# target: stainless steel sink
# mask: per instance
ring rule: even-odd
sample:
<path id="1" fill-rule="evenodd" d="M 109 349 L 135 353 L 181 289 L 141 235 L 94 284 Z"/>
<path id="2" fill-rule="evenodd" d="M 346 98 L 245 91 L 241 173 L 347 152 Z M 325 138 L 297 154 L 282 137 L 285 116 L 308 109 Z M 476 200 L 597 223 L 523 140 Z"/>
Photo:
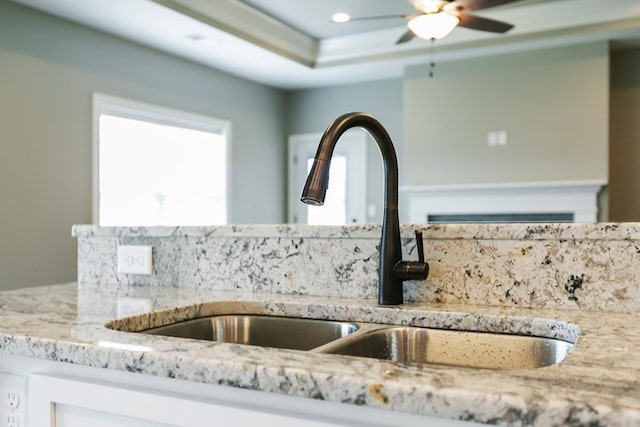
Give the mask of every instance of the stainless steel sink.
<path id="1" fill-rule="evenodd" d="M 348 335 L 357 330 L 358 326 L 354 323 L 297 318 L 253 315 L 221 315 L 191 320 L 146 330 L 140 332 L 159 335 L 233 343 L 300 350 L 309 350 Z"/>
<path id="2" fill-rule="evenodd" d="M 261 315 L 230 314 L 195 319 L 137 332 L 167 336 L 308 351 L 387 360 L 408 364 L 434 364 L 481 368 L 512 370 L 533 369 L 560 363 L 569 353 L 573 347 L 572 343 L 556 339 L 506 334 L 448 330 L 354 322 L 347 322 Z"/>
<path id="3" fill-rule="evenodd" d="M 573 344 L 563 341 L 554 339 L 503 334 L 432 329 L 411 327 L 385 327 L 362 332 L 328 344 L 316 350 L 321 352 L 362 357 L 376 358 L 411 364 L 436 364 L 483 368 L 512 370 L 523 369 L 533 369 L 556 364 L 562 361 L 573 348 Z"/>

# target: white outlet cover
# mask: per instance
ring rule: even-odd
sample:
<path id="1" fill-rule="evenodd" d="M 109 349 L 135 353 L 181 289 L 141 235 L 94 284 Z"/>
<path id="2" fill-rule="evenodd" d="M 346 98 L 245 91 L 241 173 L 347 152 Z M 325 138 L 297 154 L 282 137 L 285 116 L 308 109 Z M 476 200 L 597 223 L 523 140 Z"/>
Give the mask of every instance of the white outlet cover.
<path id="1" fill-rule="evenodd" d="M 0 396 L 3 400 L 0 403 L 0 420 L 2 420 L 0 426 L 15 427 L 26 426 L 25 422 L 27 409 L 27 391 L 28 377 L 4 373 L 0 373 Z"/>
<path id="2" fill-rule="evenodd" d="M 117 251 L 117 270 L 119 274 L 129 274 L 152 275 L 152 246 L 129 246 L 119 245 Z"/>

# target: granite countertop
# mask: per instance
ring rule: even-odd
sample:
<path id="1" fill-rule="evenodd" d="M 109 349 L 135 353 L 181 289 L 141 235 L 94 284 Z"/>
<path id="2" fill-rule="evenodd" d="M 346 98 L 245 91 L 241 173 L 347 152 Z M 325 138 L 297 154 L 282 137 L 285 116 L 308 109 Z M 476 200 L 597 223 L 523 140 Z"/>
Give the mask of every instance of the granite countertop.
<path id="1" fill-rule="evenodd" d="M 640 425 L 640 330 L 629 325 L 638 323 L 638 315 L 625 313 L 422 303 L 409 303 L 397 308 L 380 307 L 372 300 L 264 294 L 183 288 L 164 288 L 126 285 L 109 286 L 66 284 L 0 292 L 0 351 L 10 354 L 200 382 L 218 384 L 448 418 L 508 425 Z M 105 328 L 105 323 L 128 314 L 133 305 L 150 305 L 154 314 L 137 316 L 130 326 L 147 322 L 151 325 L 214 313 L 246 312 L 488 331 L 502 331 L 559 338 L 576 342 L 576 346 L 560 365 L 531 370 L 507 371 L 441 366 L 413 366 L 372 359 L 162 337 L 116 331 Z"/>

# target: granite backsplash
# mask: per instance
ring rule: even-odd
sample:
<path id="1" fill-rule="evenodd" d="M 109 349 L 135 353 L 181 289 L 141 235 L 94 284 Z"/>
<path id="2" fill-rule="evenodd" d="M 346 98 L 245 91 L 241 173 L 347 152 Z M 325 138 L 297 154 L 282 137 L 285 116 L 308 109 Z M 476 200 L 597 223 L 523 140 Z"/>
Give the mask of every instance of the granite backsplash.
<path id="1" fill-rule="evenodd" d="M 350 226 L 244 225 L 205 227 L 102 227 L 87 225 L 75 225 L 72 232 L 78 241 L 78 285 L 144 285 L 340 297 L 349 298 L 377 298 L 378 248 L 381 230 L 379 225 Z M 405 282 L 405 301 L 539 308 L 558 308 L 634 312 L 640 307 L 640 224 L 535 224 L 403 225 L 401 229 L 404 259 L 417 260 L 414 229 L 423 230 L 426 261 L 430 264 L 429 278 L 422 282 Z M 153 275 L 117 274 L 117 245 L 148 245 L 153 247 Z"/>

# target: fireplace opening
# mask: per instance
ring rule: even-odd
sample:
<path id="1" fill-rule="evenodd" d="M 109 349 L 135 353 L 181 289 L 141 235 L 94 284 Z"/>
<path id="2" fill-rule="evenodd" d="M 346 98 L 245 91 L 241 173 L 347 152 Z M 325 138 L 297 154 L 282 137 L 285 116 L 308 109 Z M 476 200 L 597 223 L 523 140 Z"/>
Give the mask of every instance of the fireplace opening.
<path id="1" fill-rule="evenodd" d="M 488 214 L 433 214 L 427 215 L 427 222 L 430 223 L 518 223 L 569 223 L 574 222 L 574 213 L 568 212 L 566 213 L 522 213 L 504 214 L 500 213 Z"/>
<path id="2" fill-rule="evenodd" d="M 406 186 L 400 188 L 405 215 L 403 222 L 415 224 L 426 223 L 566 223 L 593 223 L 598 221 L 598 195 L 607 181 L 595 180 L 578 181 L 538 182 L 439 185 L 427 186 Z"/>

